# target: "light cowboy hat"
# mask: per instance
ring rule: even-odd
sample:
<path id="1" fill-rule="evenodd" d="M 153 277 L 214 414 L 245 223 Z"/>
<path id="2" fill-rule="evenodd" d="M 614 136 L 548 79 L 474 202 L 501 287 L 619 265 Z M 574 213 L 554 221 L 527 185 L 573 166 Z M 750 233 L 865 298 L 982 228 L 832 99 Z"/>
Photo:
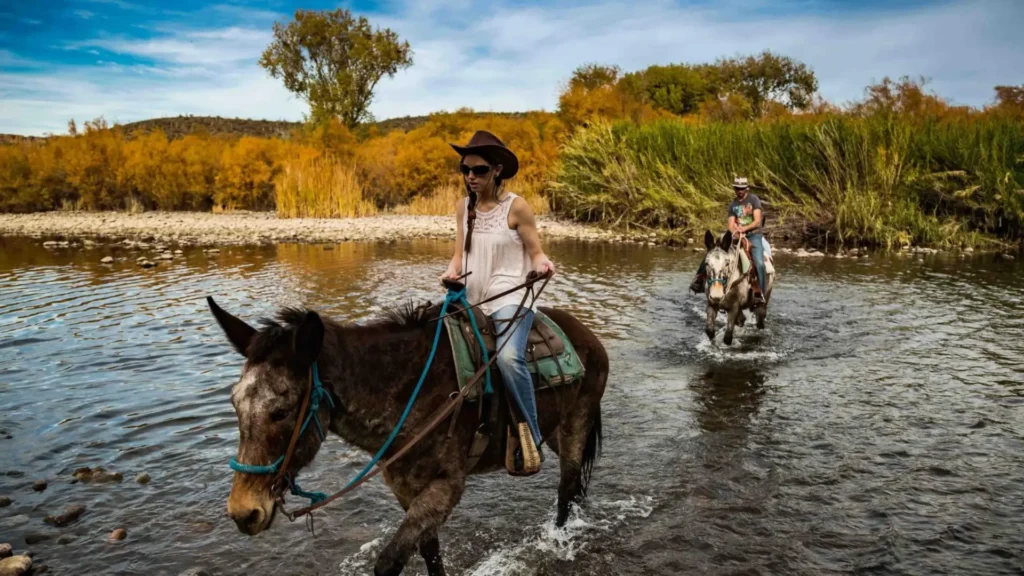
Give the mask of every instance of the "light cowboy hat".
<path id="1" fill-rule="evenodd" d="M 738 177 L 734 179 L 732 186 L 733 188 L 738 190 L 741 189 L 749 189 L 748 179 L 744 177 Z"/>

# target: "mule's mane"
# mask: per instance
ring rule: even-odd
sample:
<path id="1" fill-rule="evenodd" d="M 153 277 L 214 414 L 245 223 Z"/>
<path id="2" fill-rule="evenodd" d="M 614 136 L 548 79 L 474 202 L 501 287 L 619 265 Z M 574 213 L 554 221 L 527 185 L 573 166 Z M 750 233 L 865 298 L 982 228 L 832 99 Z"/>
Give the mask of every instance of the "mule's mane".
<path id="1" fill-rule="evenodd" d="M 281 308 L 272 318 L 261 318 L 257 321 L 260 327 L 253 337 L 247 352 L 251 360 L 258 362 L 265 359 L 279 347 L 290 343 L 290 339 L 294 333 L 303 323 L 308 313 L 314 311 L 307 308 L 293 307 Z M 421 328 L 427 326 L 431 320 L 438 316 L 439 305 L 428 302 L 418 305 L 410 301 L 404 304 L 386 310 L 384 316 L 364 325 L 343 325 L 321 315 L 325 325 L 343 329 L 356 329 L 369 332 L 390 332 Z"/>
<path id="2" fill-rule="evenodd" d="M 261 327 L 254 335 L 246 352 L 248 357 L 255 362 L 259 362 L 265 359 L 285 341 L 302 323 L 310 310 L 304 308 L 286 307 L 278 311 L 274 318 L 259 318 L 258 323 Z"/>
<path id="3" fill-rule="evenodd" d="M 404 304 L 392 308 L 387 310 L 385 319 L 381 321 L 381 325 L 390 325 L 395 328 L 405 329 L 412 328 L 421 328 L 425 326 L 438 316 L 440 308 L 439 305 L 428 301 L 418 305 L 411 301 L 409 301 Z"/>

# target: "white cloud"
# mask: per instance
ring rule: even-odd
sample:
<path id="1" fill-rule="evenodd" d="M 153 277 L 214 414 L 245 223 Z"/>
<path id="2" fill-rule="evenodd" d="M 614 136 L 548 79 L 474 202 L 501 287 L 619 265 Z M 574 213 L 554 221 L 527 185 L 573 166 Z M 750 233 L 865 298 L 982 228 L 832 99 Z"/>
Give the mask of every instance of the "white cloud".
<path id="1" fill-rule="evenodd" d="M 86 20 L 91 19 L 94 15 L 94 13 L 88 10 L 79 9 L 72 11 L 74 15 Z"/>
<path id="2" fill-rule="evenodd" d="M 415 52 L 413 67 L 381 82 L 372 110 L 380 118 L 420 114 L 469 106 L 478 110 L 555 109 L 559 89 L 576 66 L 589 62 L 614 63 L 627 70 L 676 62 L 706 62 L 722 56 L 755 53 L 768 48 L 806 62 L 816 71 L 824 97 L 841 102 L 860 97 L 865 86 L 886 76 L 923 75 L 932 78 L 935 91 L 960 103 L 979 105 L 990 102 L 993 85 L 1019 82 L 1024 76 L 1024 52 L 1015 25 L 1024 20 L 1024 6 L 1012 0 L 957 0 L 936 6 L 871 13 L 765 15 L 757 0 L 747 0 L 706 8 L 685 7 L 666 0 L 644 3 L 610 0 L 588 5 L 510 6 L 480 5 L 467 0 L 404 0 L 389 14 L 370 15 L 373 24 L 390 27 L 411 43 Z M 0 132 L 35 133 L 63 130 L 68 116 L 87 118 L 100 115 L 123 122 L 164 115 L 199 114 L 299 120 L 306 107 L 255 64 L 271 37 L 270 28 L 254 25 L 182 31 L 159 29 L 159 23 L 145 22 L 159 33 L 152 39 L 100 38 L 75 44 L 72 48 L 100 49 L 145 60 L 145 64 L 55 68 L 43 74 L 0 74 Z M 274 13 L 214 6 L 220 13 L 238 12 L 239 20 L 275 17 Z M 130 10 L 138 6 L 118 0 L 104 0 Z M 0 63 L 19 55 L 0 52 Z"/>

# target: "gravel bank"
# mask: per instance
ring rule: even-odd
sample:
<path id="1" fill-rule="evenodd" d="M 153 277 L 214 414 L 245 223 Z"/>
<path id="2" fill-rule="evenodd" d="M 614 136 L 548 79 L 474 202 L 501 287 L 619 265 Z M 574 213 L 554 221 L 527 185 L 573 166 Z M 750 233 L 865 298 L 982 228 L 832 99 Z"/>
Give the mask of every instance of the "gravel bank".
<path id="1" fill-rule="evenodd" d="M 29 214 L 0 214 L 0 235 L 66 239 L 85 238 L 128 239 L 189 245 L 229 245 L 287 243 L 332 243 L 344 241 L 389 241 L 427 238 L 454 239 L 456 231 L 453 217 L 391 215 L 353 219 L 280 219 L 269 213 L 237 213 L 223 214 L 180 212 L 150 212 L 138 214 L 101 212 L 49 212 Z M 617 241 L 621 236 L 598 229 L 543 217 L 538 222 L 543 238 L 576 239 L 594 241 Z"/>

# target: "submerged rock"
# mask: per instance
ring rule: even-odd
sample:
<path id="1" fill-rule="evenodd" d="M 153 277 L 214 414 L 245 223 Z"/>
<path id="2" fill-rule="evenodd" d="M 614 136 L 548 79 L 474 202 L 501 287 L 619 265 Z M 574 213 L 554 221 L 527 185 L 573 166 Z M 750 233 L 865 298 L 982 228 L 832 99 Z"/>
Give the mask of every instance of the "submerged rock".
<path id="1" fill-rule="evenodd" d="M 25 536 L 24 540 L 26 544 L 30 546 L 53 539 L 53 535 L 44 533 L 30 533 Z"/>
<path id="2" fill-rule="evenodd" d="M 127 536 L 127 531 L 121 528 L 117 528 L 111 533 L 109 537 L 109 541 L 114 542 L 124 540 Z"/>
<path id="3" fill-rule="evenodd" d="M 47 482 L 44 480 L 39 480 L 33 483 L 32 489 L 37 492 L 42 492 L 46 490 L 48 486 Z"/>
<path id="4" fill-rule="evenodd" d="M 114 262 L 114 258 L 110 256 L 107 256 L 101 259 L 101 263 L 107 264 L 112 263 Z"/>
<path id="5" fill-rule="evenodd" d="M 110 472 L 101 467 L 94 469 L 87 467 L 76 469 L 73 474 L 74 478 L 85 483 L 120 483 L 123 479 L 123 475 L 119 472 Z"/>
<path id="6" fill-rule="evenodd" d="M 10 506 L 13 502 L 9 497 L 0 497 L 0 508 L 6 507 Z"/>
<path id="7" fill-rule="evenodd" d="M 27 556 L 19 555 L 0 560 L 0 576 L 23 576 L 31 573 L 32 569 L 32 559 Z"/>
<path id="8" fill-rule="evenodd" d="M 136 482 L 143 485 L 148 484 L 151 480 L 151 476 L 147 473 L 141 473 L 136 478 Z"/>
<path id="9" fill-rule="evenodd" d="M 66 507 L 64 513 L 56 516 L 47 516 L 43 521 L 57 527 L 64 527 L 78 520 L 81 515 L 85 513 L 87 507 L 80 505 Z"/>
<path id="10" fill-rule="evenodd" d="M 211 576 L 209 572 L 201 568 L 193 568 L 179 574 L 178 576 Z"/>
<path id="11" fill-rule="evenodd" d="M 74 542 L 78 537 L 71 535 L 62 535 L 56 542 L 61 545 L 66 545 Z"/>

